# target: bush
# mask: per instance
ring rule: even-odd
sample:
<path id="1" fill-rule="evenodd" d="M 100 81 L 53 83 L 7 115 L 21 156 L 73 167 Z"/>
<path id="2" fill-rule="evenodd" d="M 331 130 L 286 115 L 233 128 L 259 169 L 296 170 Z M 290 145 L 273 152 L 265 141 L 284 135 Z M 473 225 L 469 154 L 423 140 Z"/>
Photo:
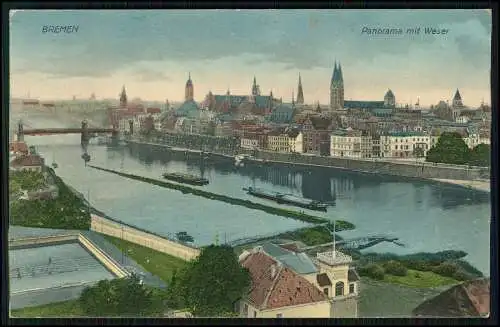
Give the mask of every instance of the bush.
<path id="1" fill-rule="evenodd" d="M 474 277 L 467 273 L 461 270 L 457 270 L 451 277 L 459 281 L 465 281 L 473 279 Z"/>
<path id="2" fill-rule="evenodd" d="M 457 268 L 456 265 L 446 262 L 444 262 L 439 265 L 433 268 L 432 271 L 433 272 L 442 276 L 449 277 L 453 277 L 453 275 L 457 272 Z"/>
<path id="3" fill-rule="evenodd" d="M 440 264 L 440 262 L 434 261 L 411 260 L 405 260 L 401 262 L 406 268 L 421 271 L 432 271 L 432 269 Z"/>
<path id="4" fill-rule="evenodd" d="M 406 276 L 408 272 L 407 268 L 401 263 L 397 261 L 392 260 L 383 264 L 384 269 L 386 273 L 397 276 Z"/>
<path id="5" fill-rule="evenodd" d="M 385 273 L 384 268 L 377 264 L 370 264 L 366 266 L 359 269 L 359 274 L 362 276 L 370 277 L 370 278 L 378 280 L 383 280 L 385 276 Z"/>

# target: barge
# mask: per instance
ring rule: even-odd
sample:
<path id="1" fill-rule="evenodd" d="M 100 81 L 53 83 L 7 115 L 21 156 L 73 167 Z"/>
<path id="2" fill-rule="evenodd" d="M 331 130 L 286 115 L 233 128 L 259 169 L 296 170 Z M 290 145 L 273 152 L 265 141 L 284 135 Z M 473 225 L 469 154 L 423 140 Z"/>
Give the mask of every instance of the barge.
<path id="1" fill-rule="evenodd" d="M 256 197 L 263 198 L 268 200 L 272 200 L 280 204 L 286 204 L 317 211 L 327 211 L 328 205 L 318 201 L 310 200 L 302 198 L 289 194 L 285 194 L 252 187 L 242 188 L 249 194 Z"/>
<path id="2" fill-rule="evenodd" d="M 198 186 L 202 186 L 210 184 L 209 183 L 208 179 L 207 179 L 192 175 L 179 173 L 165 173 L 162 175 L 165 179 L 177 182 L 182 183 Z"/>

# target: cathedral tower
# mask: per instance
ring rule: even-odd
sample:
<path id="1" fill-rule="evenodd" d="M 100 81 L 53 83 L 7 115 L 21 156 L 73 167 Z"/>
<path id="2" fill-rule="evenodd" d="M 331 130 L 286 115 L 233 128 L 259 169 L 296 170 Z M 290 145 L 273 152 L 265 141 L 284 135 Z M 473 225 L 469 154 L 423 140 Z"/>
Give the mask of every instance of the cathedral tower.
<path id="1" fill-rule="evenodd" d="M 252 88 L 252 96 L 256 96 L 260 95 L 260 89 L 259 85 L 257 85 L 256 81 L 256 77 L 254 76 Z"/>
<path id="2" fill-rule="evenodd" d="M 304 104 L 304 98 L 302 85 L 301 80 L 301 76 L 299 72 L 298 88 L 297 99 L 297 104 Z"/>
<path id="3" fill-rule="evenodd" d="M 191 79 L 190 73 L 189 72 L 189 77 L 186 83 L 185 90 L 185 101 L 193 101 L 194 99 L 194 92 L 193 83 Z"/>
<path id="4" fill-rule="evenodd" d="M 342 72 L 340 64 L 337 67 L 337 63 L 335 61 L 334 69 L 331 81 L 330 90 L 330 106 L 332 110 L 343 109 L 344 105 L 344 88 Z"/>
<path id="5" fill-rule="evenodd" d="M 463 104 L 461 96 L 459 90 L 457 89 L 453 99 L 452 102 L 452 107 L 455 108 L 459 108 L 463 107 Z"/>
<path id="6" fill-rule="evenodd" d="M 127 97 L 126 93 L 125 86 L 123 86 L 122 89 L 120 96 L 120 107 L 122 108 L 126 108 L 127 106 Z"/>

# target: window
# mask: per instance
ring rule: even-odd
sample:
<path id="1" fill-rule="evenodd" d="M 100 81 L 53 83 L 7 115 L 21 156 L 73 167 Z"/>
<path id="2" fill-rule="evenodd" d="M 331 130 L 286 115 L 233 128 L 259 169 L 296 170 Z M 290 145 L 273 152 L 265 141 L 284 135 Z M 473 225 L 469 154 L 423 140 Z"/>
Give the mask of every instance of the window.
<path id="1" fill-rule="evenodd" d="M 276 316 L 276 318 L 283 318 L 283 314 L 282 313 L 278 313 Z"/>
<path id="2" fill-rule="evenodd" d="M 324 290 L 323 290 L 325 295 L 329 296 L 328 295 L 328 288 L 324 288 Z"/>
<path id="3" fill-rule="evenodd" d="M 248 317 L 248 314 L 249 308 L 247 304 L 244 304 L 244 312 L 243 312 L 245 317 Z"/>
<path id="4" fill-rule="evenodd" d="M 340 296 L 344 295 L 344 283 L 342 282 L 337 282 L 335 286 L 335 296 Z"/>
<path id="5" fill-rule="evenodd" d="M 355 284 L 353 283 L 352 282 L 349 286 L 349 293 L 351 294 L 355 292 Z"/>

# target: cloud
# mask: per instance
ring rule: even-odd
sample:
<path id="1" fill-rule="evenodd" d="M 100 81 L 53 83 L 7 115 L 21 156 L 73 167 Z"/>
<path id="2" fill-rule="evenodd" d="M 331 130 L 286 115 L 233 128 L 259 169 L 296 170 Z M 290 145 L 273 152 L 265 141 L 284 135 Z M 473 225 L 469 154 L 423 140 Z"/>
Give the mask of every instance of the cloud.
<path id="1" fill-rule="evenodd" d="M 161 71 L 148 68 L 140 68 L 142 69 L 137 69 L 133 71 L 132 72 L 133 75 L 137 77 L 139 81 L 144 82 L 165 81 L 171 81 L 171 78 Z"/>
<path id="2" fill-rule="evenodd" d="M 407 11 L 369 11 L 281 10 L 257 11 L 253 10 L 181 11 L 111 11 L 23 11 L 12 17 L 11 54 L 13 71 L 36 70 L 49 74 L 57 78 L 74 76 L 103 77 L 124 69 L 138 61 L 174 61 L 181 62 L 200 61 L 208 64 L 212 61 L 231 56 L 254 55 L 260 60 L 277 63 L 303 70 L 318 68 L 332 68 L 334 58 L 347 62 L 360 61 L 370 64 L 378 55 L 391 54 L 407 55 L 413 46 L 426 47 L 436 43 L 436 37 L 421 37 L 379 38 L 362 36 L 360 32 L 363 26 L 376 27 L 450 26 L 451 33 L 465 21 L 474 28 L 465 36 L 455 35 L 459 51 L 463 59 L 475 61 L 478 66 L 490 52 L 488 43 L 491 33 L 491 15 L 484 11 L 462 10 L 436 11 L 417 10 Z M 41 25 L 79 25 L 79 32 L 71 35 L 55 35 L 41 34 Z M 475 46 L 475 55 L 467 46 Z"/>

